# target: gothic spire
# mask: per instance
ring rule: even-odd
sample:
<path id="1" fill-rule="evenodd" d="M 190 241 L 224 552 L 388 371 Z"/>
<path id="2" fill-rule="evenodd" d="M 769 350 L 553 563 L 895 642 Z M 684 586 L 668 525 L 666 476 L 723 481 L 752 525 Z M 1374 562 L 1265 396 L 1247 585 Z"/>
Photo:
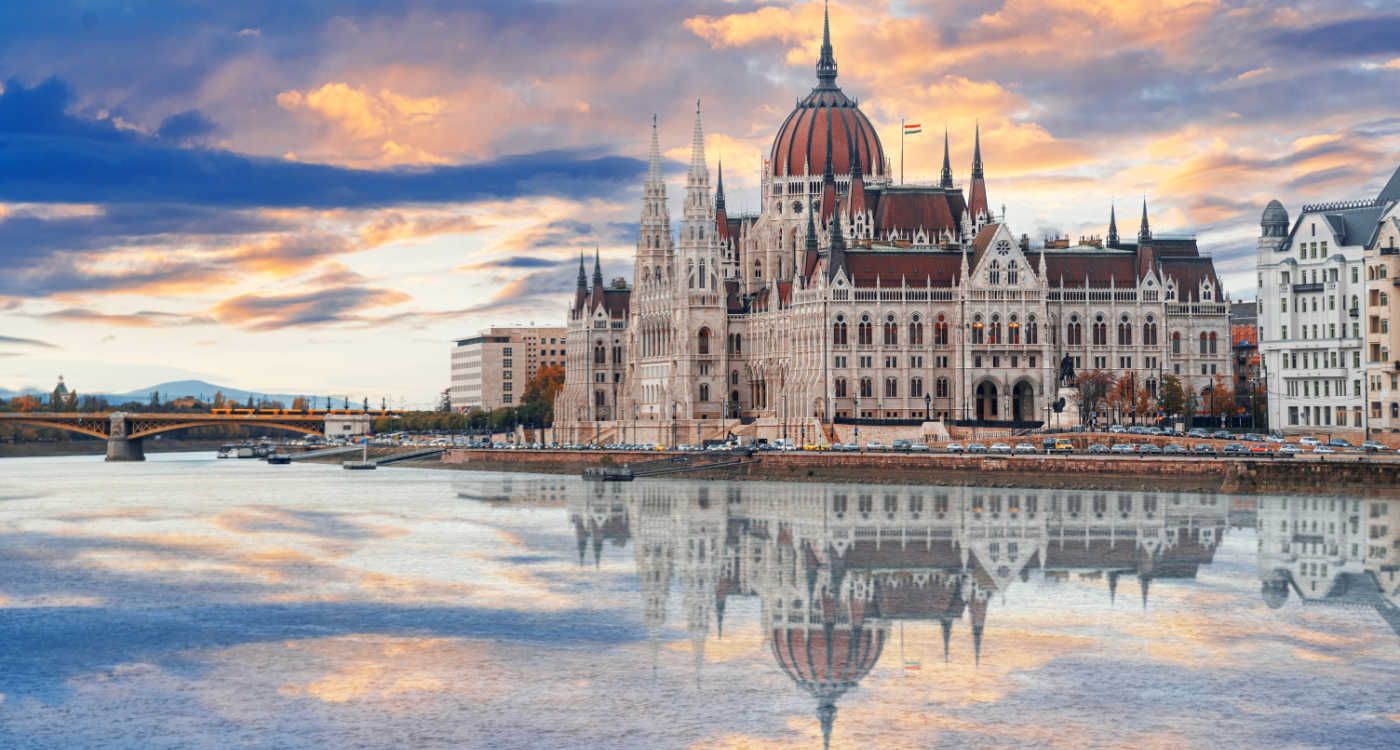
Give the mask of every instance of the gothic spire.
<path id="1" fill-rule="evenodd" d="M 976 124 L 974 155 L 971 175 L 973 179 L 982 179 L 984 176 L 983 162 L 980 147 L 980 122 Z"/>
<path id="2" fill-rule="evenodd" d="M 650 141 L 647 182 L 655 184 L 662 182 L 662 168 L 658 129 L 658 120 L 656 114 L 653 114 Z"/>
<path id="3" fill-rule="evenodd" d="M 716 212 L 722 212 L 726 210 L 723 181 L 722 159 L 718 162 L 717 183 L 715 201 Z"/>
<path id="4" fill-rule="evenodd" d="M 579 261 L 579 267 L 577 279 L 577 287 L 581 289 L 587 287 L 587 276 L 585 262 L 585 256 L 581 250 Z"/>
<path id="5" fill-rule="evenodd" d="M 1151 240 L 1152 236 L 1149 224 L 1147 202 L 1144 196 L 1142 207 L 1142 213 L 1140 229 L 1138 238 L 1140 242 L 1145 242 Z"/>
<path id="6" fill-rule="evenodd" d="M 1116 206 L 1111 203 L 1110 216 L 1110 221 L 1108 229 L 1106 246 L 1109 248 L 1116 248 L 1119 244 L 1119 235 L 1116 220 Z"/>
<path id="7" fill-rule="evenodd" d="M 707 183 L 707 168 L 704 153 L 704 141 L 701 111 L 701 101 L 697 97 L 696 108 L 696 114 L 692 137 L 692 151 L 689 176 L 693 182 L 703 175 Z"/>
<path id="8" fill-rule="evenodd" d="M 824 11 L 823 41 L 819 59 L 816 66 L 817 77 L 819 82 L 819 88 L 836 88 L 837 64 L 834 56 L 830 38 L 829 1 Z"/>
<path id="9" fill-rule="evenodd" d="M 816 253 L 819 249 L 819 244 L 814 217 L 814 212 L 807 211 L 808 218 L 807 231 L 805 246 L 805 250 L 810 253 Z"/>
<path id="10" fill-rule="evenodd" d="M 945 126 L 945 147 L 940 182 L 940 187 L 945 188 L 952 188 L 954 184 L 950 160 L 949 136 L 947 128 Z"/>
<path id="11" fill-rule="evenodd" d="M 595 246 L 595 265 L 593 271 L 592 282 L 595 288 L 601 288 L 603 283 L 603 278 L 602 274 L 599 250 L 597 246 Z"/>

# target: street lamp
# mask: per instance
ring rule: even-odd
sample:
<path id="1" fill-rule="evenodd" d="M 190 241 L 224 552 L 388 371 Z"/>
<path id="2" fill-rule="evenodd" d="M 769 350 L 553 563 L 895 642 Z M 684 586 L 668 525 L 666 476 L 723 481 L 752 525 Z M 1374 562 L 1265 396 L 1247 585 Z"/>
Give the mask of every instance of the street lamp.
<path id="1" fill-rule="evenodd" d="M 858 392 L 853 400 L 854 406 L 853 424 L 854 422 L 854 440 L 858 451 L 863 452 L 859 437 L 860 404 Z"/>
<path id="2" fill-rule="evenodd" d="M 926 422 L 931 420 L 931 394 L 925 390 L 924 397 L 926 408 L 925 420 Z"/>
<path id="3" fill-rule="evenodd" d="M 786 444 L 788 437 L 788 413 L 787 411 L 788 397 L 786 393 L 782 395 L 783 415 L 783 436 L 784 444 Z"/>
<path id="4" fill-rule="evenodd" d="M 677 419 L 678 403 L 673 400 L 672 407 L 672 434 L 671 449 L 676 450 L 677 434 Z"/>

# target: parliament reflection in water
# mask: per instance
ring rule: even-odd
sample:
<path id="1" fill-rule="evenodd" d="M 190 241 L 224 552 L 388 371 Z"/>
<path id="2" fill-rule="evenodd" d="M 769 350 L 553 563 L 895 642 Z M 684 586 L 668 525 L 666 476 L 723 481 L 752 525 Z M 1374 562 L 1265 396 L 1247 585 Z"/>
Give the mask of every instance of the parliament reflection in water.
<path id="1" fill-rule="evenodd" d="M 893 626 L 905 620 L 936 621 L 941 628 L 945 661 L 957 638 L 966 637 L 979 664 L 1000 595 L 1034 574 L 1046 580 L 1101 579 L 1107 607 L 1127 584 L 1146 609 L 1154 582 L 1194 578 L 1202 565 L 1210 564 L 1231 522 L 1250 523 L 1248 512 L 1231 514 L 1228 498 L 1204 495 L 950 488 L 656 483 L 561 485 L 577 537 L 579 561 L 600 559 L 605 545 L 633 546 L 645 622 L 655 644 L 665 624 L 673 588 L 679 589 L 697 670 L 712 628 L 722 636 L 727 601 L 734 597 L 758 597 L 767 645 L 779 669 L 814 698 L 823 736 L 828 742 L 839 699 L 872 671 L 888 645 Z M 1374 608 L 1399 635 L 1396 529 L 1400 527 L 1400 502 L 1265 497 L 1257 507 L 1263 600 L 1276 609 L 1292 593 L 1308 603 Z"/>

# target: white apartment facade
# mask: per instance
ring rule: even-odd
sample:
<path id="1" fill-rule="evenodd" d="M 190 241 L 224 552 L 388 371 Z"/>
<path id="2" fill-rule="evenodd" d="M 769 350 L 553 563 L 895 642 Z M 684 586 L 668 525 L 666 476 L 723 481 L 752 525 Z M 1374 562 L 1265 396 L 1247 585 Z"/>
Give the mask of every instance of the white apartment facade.
<path id="1" fill-rule="evenodd" d="M 451 384 L 449 396 L 452 408 L 460 412 L 476 409 L 488 410 L 519 405 L 522 401 L 527 383 L 544 366 L 563 367 L 565 362 L 566 329 L 561 327 L 512 326 L 490 328 L 473 337 L 455 340 L 451 354 Z"/>
<path id="2" fill-rule="evenodd" d="M 1377 280 L 1383 224 L 1394 221 L 1396 204 L 1400 199 L 1400 170 L 1375 200 L 1306 205 L 1291 227 L 1287 210 L 1276 200 L 1264 210 L 1257 253 L 1260 354 L 1268 385 L 1269 427 L 1291 433 L 1331 432 L 1364 435 L 1372 427 L 1371 416 L 1379 411 L 1387 415 L 1396 393 L 1389 378 L 1379 378 L 1377 370 L 1394 369 L 1389 346 L 1381 343 L 1382 318 L 1388 317 L 1389 278 Z M 1380 384 L 1386 387 L 1385 395 L 1369 399 L 1370 391 Z M 1400 408 L 1397 404 L 1395 422 L 1400 424 Z"/>

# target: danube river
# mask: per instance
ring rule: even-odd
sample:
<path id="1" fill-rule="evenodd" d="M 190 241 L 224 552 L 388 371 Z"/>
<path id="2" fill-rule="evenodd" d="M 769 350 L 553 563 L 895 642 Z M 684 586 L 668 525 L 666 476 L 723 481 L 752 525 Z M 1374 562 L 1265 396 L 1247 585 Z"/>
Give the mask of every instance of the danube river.
<path id="1" fill-rule="evenodd" d="M 672 748 L 1181 747 L 1400 748 L 1400 501 L 927 487 L 659 481 L 591 485 L 572 478 L 407 469 L 354 472 L 318 465 L 275 466 L 189 455 L 154 455 L 145 463 L 112 465 L 90 457 L 0 460 L 0 748 Z"/>

